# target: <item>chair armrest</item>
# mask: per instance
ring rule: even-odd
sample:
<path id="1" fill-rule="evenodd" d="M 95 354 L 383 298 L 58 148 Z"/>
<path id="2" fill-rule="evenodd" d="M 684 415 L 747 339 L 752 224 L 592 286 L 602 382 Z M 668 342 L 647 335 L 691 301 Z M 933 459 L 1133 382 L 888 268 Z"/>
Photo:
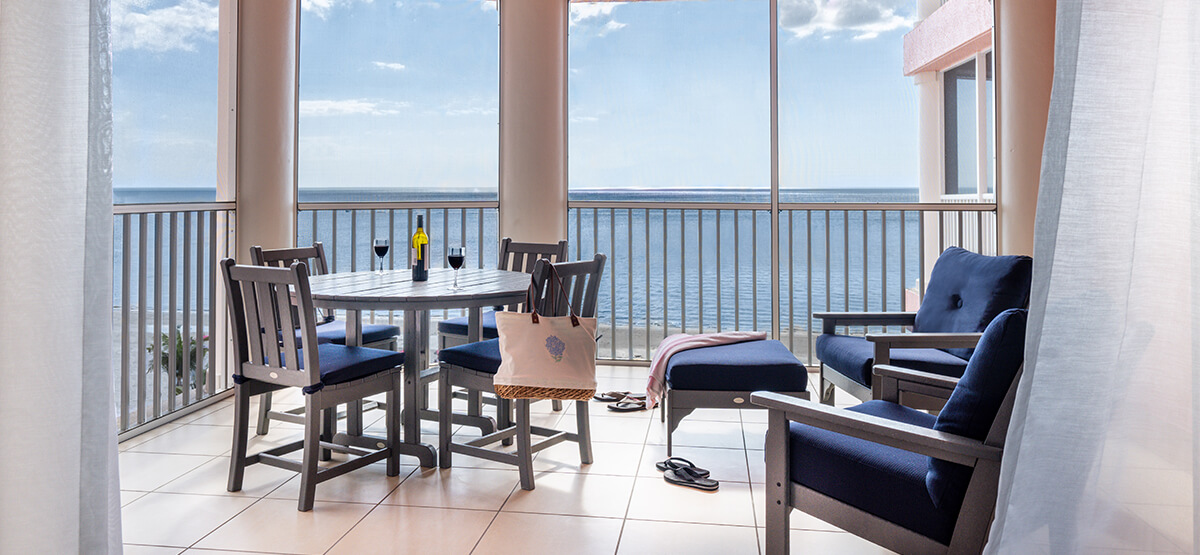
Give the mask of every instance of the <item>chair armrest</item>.
<path id="1" fill-rule="evenodd" d="M 948 461 L 973 467 L 978 460 L 1000 460 L 1003 452 L 1001 448 L 986 445 L 982 442 L 956 435 L 860 413 L 853 412 L 775 393 L 765 392 L 756 392 L 751 395 L 751 403 L 770 409 L 784 412 L 787 419 L 830 431 Z"/>
<path id="2" fill-rule="evenodd" d="M 901 394 L 906 393 L 915 393 L 944 401 L 949 399 L 958 382 L 958 378 L 888 365 L 874 365 L 875 382 L 878 386 L 879 399 L 904 404 Z M 928 406 L 917 406 L 914 408 L 933 408 Z"/>
<path id="3" fill-rule="evenodd" d="M 836 326 L 855 325 L 883 325 L 887 326 L 900 325 L 913 325 L 915 322 L 916 312 L 824 312 L 820 313 L 813 313 L 813 317 L 823 320 L 822 333 L 833 333 Z"/>
<path id="4" fill-rule="evenodd" d="M 953 390 L 960 379 L 937 374 L 888 365 L 874 365 L 874 375 L 881 377 L 894 379 L 901 382 L 938 387 Z"/>
<path id="5" fill-rule="evenodd" d="M 907 333 L 870 334 L 865 335 L 867 340 L 877 344 L 877 351 L 880 344 L 885 344 L 890 348 L 975 348 L 983 333 L 933 333 L 915 332 Z"/>

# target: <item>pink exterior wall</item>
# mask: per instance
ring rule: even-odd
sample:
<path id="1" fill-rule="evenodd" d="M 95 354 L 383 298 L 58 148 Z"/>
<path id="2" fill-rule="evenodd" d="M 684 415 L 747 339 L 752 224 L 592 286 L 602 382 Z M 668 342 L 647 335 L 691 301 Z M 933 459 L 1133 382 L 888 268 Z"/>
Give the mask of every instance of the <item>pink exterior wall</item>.
<path id="1" fill-rule="evenodd" d="M 991 46 L 993 15 L 992 4 L 987 0 L 950 0 L 928 17 L 916 25 L 904 38 L 904 74 L 910 76 L 920 72 L 947 70 L 953 63 Z"/>

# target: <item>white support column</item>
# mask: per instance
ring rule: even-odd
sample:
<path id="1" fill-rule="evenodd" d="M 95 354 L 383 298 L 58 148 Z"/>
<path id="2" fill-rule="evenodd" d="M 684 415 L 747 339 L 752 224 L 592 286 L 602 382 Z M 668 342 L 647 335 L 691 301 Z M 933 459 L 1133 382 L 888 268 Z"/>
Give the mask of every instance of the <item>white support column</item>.
<path id="1" fill-rule="evenodd" d="M 1034 226 L 1042 156 L 1053 75 L 1056 2 L 1052 0 L 997 0 L 996 5 L 996 93 L 998 161 L 997 173 L 998 233 L 998 254 L 1033 254 Z"/>
<path id="2" fill-rule="evenodd" d="M 567 237 L 567 40 L 569 4 L 564 0 L 502 0 L 500 4 L 500 177 L 499 185 L 500 233 L 517 241 L 554 242 Z"/>
<path id="3" fill-rule="evenodd" d="M 944 115 L 942 99 L 942 81 L 937 71 L 926 71 L 914 75 L 914 83 L 917 88 L 919 119 L 919 202 L 940 202 L 944 187 L 944 163 L 943 151 Z M 925 264 L 925 282 L 938 255 L 938 227 L 940 223 L 935 214 L 920 218 L 924 233 L 922 248 Z M 918 15 L 923 20 L 940 7 L 939 0 L 918 0 Z M 917 287 L 917 283 L 905 283 L 906 288 Z M 915 310 L 915 305 L 904 308 Z"/>
<path id="4" fill-rule="evenodd" d="M 295 237 L 296 185 L 295 173 L 299 10 L 299 0 L 234 0 L 236 23 L 232 58 L 225 58 L 233 63 L 230 86 L 220 89 L 232 97 L 231 114 L 223 110 L 219 123 L 233 126 L 232 133 L 224 135 L 234 143 L 221 150 L 221 156 L 233 156 L 232 164 L 224 163 L 221 170 L 233 177 L 232 186 L 237 203 L 236 259 L 244 263 L 249 260 L 249 248 L 253 245 L 275 248 L 294 246 Z"/>

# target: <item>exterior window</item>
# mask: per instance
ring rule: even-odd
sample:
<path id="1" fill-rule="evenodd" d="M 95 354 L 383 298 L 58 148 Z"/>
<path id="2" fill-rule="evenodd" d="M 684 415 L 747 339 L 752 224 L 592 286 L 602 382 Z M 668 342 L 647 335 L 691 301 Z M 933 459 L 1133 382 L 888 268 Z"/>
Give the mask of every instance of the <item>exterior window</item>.
<path id="1" fill-rule="evenodd" d="M 496 3 L 473 0 L 446 0 L 435 2 L 304 2 L 301 14 L 299 152 L 298 186 L 300 202 L 341 201 L 496 200 L 498 187 L 499 21 Z"/>
<path id="2" fill-rule="evenodd" d="M 979 161 L 978 144 L 986 144 L 986 177 L 984 193 L 990 194 L 994 192 L 995 169 L 994 116 L 994 87 L 992 54 L 988 52 L 985 59 L 986 74 L 985 91 L 986 104 L 982 108 L 985 112 L 986 126 L 981 130 L 977 123 L 977 99 L 976 58 L 971 59 L 943 73 L 945 128 L 944 135 L 945 195 L 975 195 L 979 193 Z"/>
<path id="3" fill-rule="evenodd" d="M 115 203 L 189 202 L 212 202 L 216 196 L 217 152 L 218 0 L 114 0 L 111 7 L 113 62 L 112 102 L 113 107 L 113 194 Z"/>
<path id="4" fill-rule="evenodd" d="M 782 202 L 914 202 L 918 199 L 919 151 L 919 115 L 916 89 L 903 71 L 904 37 L 916 20 L 915 2 L 808 2 L 782 0 L 778 3 L 779 39 L 778 43 L 780 190 Z"/>
<path id="5" fill-rule="evenodd" d="M 768 200 L 770 184 L 770 78 L 767 1 L 714 0 L 706 2 L 675 1 L 619 3 L 571 3 L 569 34 L 569 180 L 571 199 L 598 199 L 607 194 L 631 195 L 638 199 L 660 198 L 663 194 L 686 195 L 689 200 Z"/>

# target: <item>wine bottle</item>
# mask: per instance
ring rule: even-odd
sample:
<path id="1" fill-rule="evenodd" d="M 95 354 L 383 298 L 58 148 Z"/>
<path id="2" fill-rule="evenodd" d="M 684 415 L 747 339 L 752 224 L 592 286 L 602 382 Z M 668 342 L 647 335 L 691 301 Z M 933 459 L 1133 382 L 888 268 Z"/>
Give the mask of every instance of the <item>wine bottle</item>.
<path id="1" fill-rule="evenodd" d="M 417 215 L 417 229 L 411 239 L 411 252 L 410 259 L 412 262 L 412 281 L 428 281 L 429 259 L 429 242 L 428 237 L 423 229 L 423 215 Z"/>

